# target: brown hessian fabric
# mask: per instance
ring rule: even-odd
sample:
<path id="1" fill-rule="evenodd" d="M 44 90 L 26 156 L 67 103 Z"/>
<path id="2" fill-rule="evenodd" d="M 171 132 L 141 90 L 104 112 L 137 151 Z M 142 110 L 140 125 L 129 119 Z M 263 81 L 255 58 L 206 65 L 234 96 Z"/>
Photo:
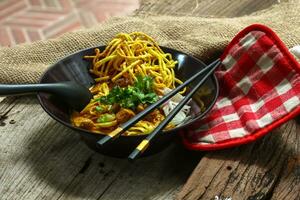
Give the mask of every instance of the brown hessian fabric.
<path id="1" fill-rule="evenodd" d="M 300 43 L 300 5 L 299 1 L 286 1 L 249 15 L 232 18 L 204 17 L 183 16 L 179 14 L 170 16 L 157 14 L 147 15 L 145 11 L 141 12 L 136 12 L 133 16 L 121 17 L 114 17 L 99 25 L 89 29 L 85 29 L 65 34 L 56 39 L 35 42 L 30 44 L 23 44 L 12 47 L 0 47 L 0 83 L 34 83 L 38 81 L 40 76 L 49 66 L 65 56 L 80 50 L 87 48 L 105 44 L 115 36 L 118 32 L 125 32 L 142 31 L 153 37 L 160 45 L 177 49 L 190 54 L 207 62 L 220 54 L 224 48 L 238 32 L 248 25 L 255 23 L 265 24 L 273 29 L 289 48 Z"/>

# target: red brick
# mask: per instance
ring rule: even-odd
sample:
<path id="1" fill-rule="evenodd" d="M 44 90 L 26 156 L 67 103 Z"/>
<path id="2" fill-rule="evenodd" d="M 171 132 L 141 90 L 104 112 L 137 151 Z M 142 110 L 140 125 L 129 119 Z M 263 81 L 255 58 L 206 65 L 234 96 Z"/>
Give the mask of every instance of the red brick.
<path id="1" fill-rule="evenodd" d="M 75 1 L 71 0 L 7 0 L 3 2 L 0 1 L 0 28 L 5 27 L 0 30 L 0 45 L 7 45 L 9 44 L 13 45 L 27 41 L 35 41 L 44 38 L 55 37 L 65 32 L 72 31 L 81 27 L 91 26 L 99 21 L 106 20 L 108 16 L 123 15 L 138 7 L 138 0 L 91 0 L 87 1 L 83 0 L 79 0 Z"/>
<path id="2" fill-rule="evenodd" d="M 58 0 L 59 3 L 62 9 L 66 11 L 69 10 L 73 9 L 72 8 L 72 5 L 70 1 L 71 0 Z"/>
<path id="3" fill-rule="evenodd" d="M 42 4 L 41 5 L 41 0 L 29 0 L 30 5 L 35 6 L 41 6 Z"/>
<path id="4" fill-rule="evenodd" d="M 21 1 L 19 2 L 18 2 L 9 6 L 10 7 L 6 7 L 6 8 L 1 10 L 0 15 L 0 20 L 2 20 L 11 15 L 13 15 L 13 14 L 22 10 L 26 7 L 25 2 Z"/>
<path id="5" fill-rule="evenodd" d="M 19 2 L 21 1 L 19 0 L 5 0 L 7 1 L 0 2 L 0 10 L 1 12 L 6 9 L 10 7 Z M 24 1 L 22 0 L 21 0 L 22 2 Z"/>
<path id="6" fill-rule="evenodd" d="M 11 44 L 11 42 L 9 36 L 5 27 L 1 26 L 0 29 L 0 46 L 10 46 Z"/>
<path id="7" fill-rule="evenodd" d="M 64 16 L 63 14 L 59 13 L 53 13 L 37 12 L 24 12 L 26 13 L 21 13 L 14 16 L 17 18 L 29 19 L 44 20 L 56 20 L 61 17 Z"/>
<path id="8" fill-rule="evenodd" d="M 36 41 L 41 39 L 40 35 L 38 31 L 31 30 L 27 30 L 27 33 L 31 41 Z"/>
<path id="9" fill-rule="evenodd" d="M 58 32 L 53 35 L 49 36 L 49 38 L 53 38 L 57 37 L 62 34 L 68 32 L 75 30 L 81 27 L 81 26 L 80 22 L 75 22 L 65 27 Z"/>
<path id="10" fill-rule="evenodd" d="M 26 27 L 37 28 L 41 28 L 47 26 L 47 24 L 45 22 L 41 21 L 26 19 L 19 19 L 15 20 L 10 20 L 3 23 L 4 25 L 11 26 L 15 26 L 13 27 L 17 26 Z"/>
<path id="11" fill-rule="evenodd" d="M 22 29 L 18 28 L 12 28 L 11 30 L 13 38 L 14 38 L 16 43 L 22 43 L 26 42 L 26 40 L 23 32 Z"/>

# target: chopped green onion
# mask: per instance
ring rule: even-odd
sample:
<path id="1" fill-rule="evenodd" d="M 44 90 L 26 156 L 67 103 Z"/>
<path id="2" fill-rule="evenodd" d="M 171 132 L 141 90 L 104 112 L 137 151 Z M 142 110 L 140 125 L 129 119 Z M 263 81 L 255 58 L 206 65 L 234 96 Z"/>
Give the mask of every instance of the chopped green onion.
<path id="1" fill-rule="evenodd" d="M 109 114 L 108 113 L 101 115 L 97 120 L 98 124 L 99 123 L 109 122 L 115 120 L 116 117 L 115 114 Z"/>
<path id="2" fill-rule="evenodd" d="M 96 105 L 95 110 L 99 112 L 104 111 L 103 107 L 99 106 L 97 106 Z"/>

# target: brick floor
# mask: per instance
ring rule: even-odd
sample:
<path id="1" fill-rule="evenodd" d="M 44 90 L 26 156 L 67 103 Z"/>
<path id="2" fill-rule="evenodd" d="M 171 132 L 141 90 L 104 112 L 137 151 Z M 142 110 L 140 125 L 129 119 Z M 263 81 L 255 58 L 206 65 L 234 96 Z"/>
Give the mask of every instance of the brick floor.
<path id="1" fill-rule="evenodd" d="M 118 16 L 127 14 L 138 8 L 139 5 L 138 0 L 0 0 L 0 46 L 12 46 L 21 43 L 34 41 L 49 38 L 53 38 L 58 36 L 65 32 L 75 30 L 84 27 L 90 27 L 112 16 Z"/>

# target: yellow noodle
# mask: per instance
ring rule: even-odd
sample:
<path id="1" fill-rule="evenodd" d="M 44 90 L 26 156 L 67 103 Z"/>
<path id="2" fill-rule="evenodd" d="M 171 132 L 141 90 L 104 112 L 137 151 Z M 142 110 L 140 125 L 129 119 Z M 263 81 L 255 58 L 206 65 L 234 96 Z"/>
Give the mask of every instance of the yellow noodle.
<path id="1" fill-rule="evenodd" d="M 174 68 L 178 61 L 174 61 L 170 53 L 164 53 L 156 42 L 149 36 L 140 32 L 134 32 L 129 34 L 125 33 L 121 33 L 111 40 L 102 52 L 97 48 L 94 51 L 94 55 L 87 55 L 83 58 L 92 60 L 92 65 L 90 71 L 97 77 L 95 78 L 96 84 L 91 89 L 94 96 L 92 101 L 79 113 L 72 115 L 72 120 L 76 126 L 83 127 L 98 133 L 108 133 L 112 131 L 120 125 L 118 118 L 108 122 L 100 122 L 96 120 L 103 116 L 106 114 L 111 115 L 111 106 L 105 105 L 101 105 L 98 100 L 100 97 L 107 96 L 111 88 L 118 83 L 127 84 L 132 85 L 139 75 L 153 77 L 153 84 L 154 90 L 157 94 L 162 95 L 165 88 L 174 89 L 177 84 L 183 84 L 180 80 L 175 77 Z M 152 118 L 144 119 L 140 121 L 124 133 L 126 135 L 137 135 L 150 133 L 165 117 L 161 110 L 151 113 Z M 125 115 L 135 113 L 129 109 L 125 109 L 128 113 Z M 168 125 L 168 128 L 172 128 L 172 125 Z M 140 106 L 142 110 L 145 107 Z M 121 111 L 115 114 L 117 116 Z"/>
<path id="2" fill-rule="evenodd" d="M 95 78 L 94 80 L 97 82 L 106 81 L 110 79 L 110 76 L 102 76 L 104 77 Z"/>

